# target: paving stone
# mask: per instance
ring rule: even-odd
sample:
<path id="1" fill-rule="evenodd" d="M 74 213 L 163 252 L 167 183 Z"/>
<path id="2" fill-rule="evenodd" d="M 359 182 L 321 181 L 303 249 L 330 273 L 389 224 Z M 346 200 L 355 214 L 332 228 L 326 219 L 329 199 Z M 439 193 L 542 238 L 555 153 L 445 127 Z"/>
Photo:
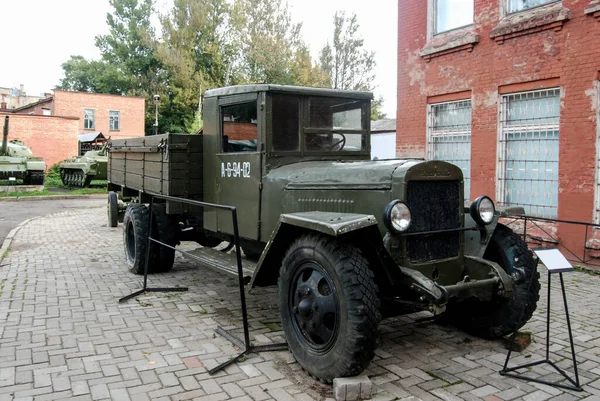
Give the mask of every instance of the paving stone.
<path id="1" fill-rule="evenodd" d="M 24 226 L 16 235 L 0 270 L 0 283 L 9 282 L 14 291 L 0 291 L 0 398 L 45 400 L 60 399 L 188 400 L 217 401 L 233 399 L 237 401 L 321 401 L 333 398 L 333 388 L 319 383 L 305 374 L 288 351 L 256 353 L 212 377 L 206 371 L 239 352 L 228 341 L 213 334 L 218 325 L 240 336 L 241 330 L 237 282 L 235 278 L 194 264 L 178 256 L 171 272 L 150 277 L 151 284 L 158 286 L 187 286 L 191 291 L 175 294 L 149 293 L 119 305 L 116 298 L 140 288 L 140 277 L 130 274 L 125 267 L 121 228 L 107 228 L 105 208 L 67 211 L 35 220 Z M 567 401 L 583 399 L 597 400 L 600 395 L 600 285 L 600 277 L 574 272 L 565 276 L 583 392 L 566 392 L 556 388 L 499 376 L 498 371 L 504 362 L 505 350 L 500 342 L 481 340 L 448 327 L 421 320 L 431 315 L 425 312 L 383 320 L 381 327 L 381 343 L 367 372 L 378 389 L 372 398 L 379 401 L 405 400 L 546 400 Z M 269 343 L 283 341 L 279 326 L 276 288 L 260 288 L 247 295 L 253 341 Z M 541 266 L 542 290 L 536 313 L 522 330 L 531 331 L 537 340 L 523 354 L 513 353 L 512 365 L 544 358 L 546 274 Z M 557 316 L 552 322 L 552 349 L 559 365 L 572 372 L 565 321 Z M 537 366 L 532 373 L 553 379 L 556 372 Z M 553 307 L 562 308 L 562 297 L 554 296 Z M 553 282 L 552 287 L 558 293 L 560 282 Z"/>
<path id="2" fill-rule="evenodd" d="M 351 401 L 367 399 L 371 399 L 373 388 L 373 383 L 367 376 L 363 375 L 359 376 L 344 378 L 335 378 L 333 381 L 333 390 L 334 396 L 337 401 Z"/>

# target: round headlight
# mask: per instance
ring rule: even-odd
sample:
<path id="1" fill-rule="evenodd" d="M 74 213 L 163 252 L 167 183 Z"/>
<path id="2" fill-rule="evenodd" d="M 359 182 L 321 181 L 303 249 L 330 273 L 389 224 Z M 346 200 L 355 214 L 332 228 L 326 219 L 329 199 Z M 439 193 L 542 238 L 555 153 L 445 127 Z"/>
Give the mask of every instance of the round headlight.
<path id="1" fill-rule="evenodd" d="M 487 225 L 493 222 L 495 213 L 495 207 L 493 201 L 489 197 L 485 196 L 479 196 L 471 205 L 470 209 L 470 213 L 473 219 L 480 225 Z"/>
<path id="2" fill-rule="evenodd" d="M 408 206 L 404 203 L 398 200 L 394 200 L 385 207 L 384 214 L 384 221 L 385 225 L 390 231 L 394 231 L 400 233 L 406 231 L 410 227 L 411 221 L 411 214 Z"/>

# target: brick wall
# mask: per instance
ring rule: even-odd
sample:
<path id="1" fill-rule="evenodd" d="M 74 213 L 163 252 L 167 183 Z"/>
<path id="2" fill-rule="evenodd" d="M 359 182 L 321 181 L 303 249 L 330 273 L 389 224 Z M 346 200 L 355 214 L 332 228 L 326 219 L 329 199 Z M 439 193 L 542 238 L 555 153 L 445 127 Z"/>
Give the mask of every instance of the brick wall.
<path id="1" fill-rule="evenodd" d="M 26 146 L 30 147 L 34 156 L 43 158 L 49 168 L 54 164 L 77 154 L 77 138 L 79 131 L 79 120 L 76 118 L 70 118 L 51 116 L 27 115 L 8 113 L 9 117 L 9 140 L 14 139 L 18 139 L 24 142 Z M 3 127 L 5 114 L 7 113 L 0 113 L 0 120 Z"/>
<path id="2" fill-rule="evenodd" d="M 490 37 L 490 33 L 501 21 L 500 0 L 474 0 L 474 26 L 451 34 L 460 40 L 463 33 L 479 34 L 479 42 L 454 53 L 433 56 L 428 62 L 420 53 L 431 41 L 439 41 L 440 36 L 427 40 L 427 9 L 425 0 L 398 0 L 398 71 L 397 156 L 424 156 L 426 147 L 426 118 L 428 98 L 460 92 L 469 91 L 472 102 L 471 187 L 472 198 L 484 193 L 495 199 L 496 192 L 498 129 L 498 92 L 504 86 L 525 83 L 530 86 L 538 82 L 557 82 L 561 90 L 558 218 L 590 222 L 594 219 L 594 205 L 597 123 L 597 85 L 600 67 L 600 47 L 597 42 L 600 35 L 600 20 L 584 12 L 595 0 L 562 0 L 562 6 L 570 11 L 570 18 L 552 29 L 535 32 L 528 31 L 522 36 L 505 39 L 502 44 Z M 585 235 L 582 227 L 559 225 L 559 235 L 566 244 L 580 247 Z"/>
<path id="3" fill-rule="evenodd" d="M 145 98 L 100 94 L 93 94 L 81 92 L 75 92 L 55 90 L 52 114 L 59 116 L 73 116 L 79 118 L 79 133 L 99 131 L 103 133 L 106 138 L 110 136 L 115 139 L 144 136 L 144 124 L 145 102 Z M 84 109 L 95 109 L 95 128 L 88 130 L 84 129 Z M 120 111 L 120 127 L 119 131 L 109 131 L 109 111 Z"/>

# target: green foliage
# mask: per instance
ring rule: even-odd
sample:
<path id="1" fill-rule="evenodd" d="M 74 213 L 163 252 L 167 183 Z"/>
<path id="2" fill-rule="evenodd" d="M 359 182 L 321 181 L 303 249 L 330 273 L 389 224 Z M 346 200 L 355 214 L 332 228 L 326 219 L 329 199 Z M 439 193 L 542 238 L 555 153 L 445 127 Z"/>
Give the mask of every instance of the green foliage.
<path id="1" fill-rule="evenodd" d="M 386 114 L 382 112 L 383 102 L 383 98 L 384 97 L 380 96 L 378 98 L 374 99 L 371 103 L 371 120 L 378 120 L 386 118 L 387 116 Z"/>
<path id="2" fill-rule="evenodd" d="M 376 66 L 375 53 L 364 49 L 364 40 L 358 36 L 359 25 L 356 14 L 352 14 L 348 19 L 343 11 L 337 11 L 334 17 L 333 45 L 328 43 L 321 50 L 319 57 L 321 70 L 326 74 L 328 86 L 335 89 L 367 91 L 374 91 L 373 83 L 375 76 L 373 71 Z M 387 117 L 382 111 L 384 98 L 380 97 L 371 103 L 371 120 L 377 120 Z"/>
<path id="3" fill-rule="evenodd" d="M 159 39 L 150 19 L 156 14 L 155 0 L 110 0 L 113 11 L 107 14 L 108 34 L 96 36 L 96 44 L 101 54 L 101 60 L 88 60 L 80 56 L 73 56 L 63 64 L 64 77 L 56 88 L 70 90 L 146 97 L 146 135 L 154 135 L 155 107 L 152 95 L 159 94 L 161 99 L 158 108 L 159 132 L 194 132 L 202 127 L 201 105 L 204 92 L 212 88 L 245 83 L 267 83 L 352 89 L 369 89 L 372 81 L 363 71 L 374 66 L 372 53 L 362 50 L 362 39 L 355 38 L 358 25 L 354 15 L 346 25 L 344 14 L 337 13 L 334 46 L 328 48 L 330 62 L 318 64 L 313 63 L 309 50 L 301 35 L 301 25 L 293 22 L 287 5 L 280 0 L 174 0 L 168 13 L 158 16 L 161 26 Z M 339 76 L 331 73 L 339 70 Z"/>
<path id="4" fill-rule="evenodd" d="M 320 63 L 322 70 L 326 73 L 329 78 L 331 87 L 335 89 L 352 90 L 372 90 L 374 77 L 373 70 L 376 65 L 374 58 L 374 52 L 366 50 L 363 45 L 364 41 L 358 36 L 357 32 L 359 27 L 356 14 L 352 14 L 348 19 L 344 12 L 337 11 L 334 17 L 333 45 L 328 44 L 324 46 L 320 53 Z"/>
<path id="5" fill-rule="evenodd" d="M 234 3 L 231 14 L 231 29 L 234 35 L 238 39 L 236 43 L 240 56 L 233 66 L 233 72 L 237 74 L 240 81 L 254 83 L 299 84 L 315 86 L 322 85 L 324 78 L 317 67 L 313 67 L 308 50 L 301 36 L 301 24 L 293 23 L 287 4 L 282 4 L 281 0 L 239 0 Z"/>

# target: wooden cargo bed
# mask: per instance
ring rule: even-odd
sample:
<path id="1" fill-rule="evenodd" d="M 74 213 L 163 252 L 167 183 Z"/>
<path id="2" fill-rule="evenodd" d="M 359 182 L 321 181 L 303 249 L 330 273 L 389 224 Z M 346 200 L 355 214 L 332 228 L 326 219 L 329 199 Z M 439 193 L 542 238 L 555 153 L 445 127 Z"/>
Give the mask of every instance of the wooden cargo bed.
<path id="1" fill-rule="evenodd" d="M 108 169 L 108 177 L 109 187 L 119 187 L 123 189 L 138 191 L 142 193 L 164 195 L 198 200 L 202 200 L 202 135 L 172 134 L 164 134 L 155 136 L 112 140 L 109 146 Z"/>

